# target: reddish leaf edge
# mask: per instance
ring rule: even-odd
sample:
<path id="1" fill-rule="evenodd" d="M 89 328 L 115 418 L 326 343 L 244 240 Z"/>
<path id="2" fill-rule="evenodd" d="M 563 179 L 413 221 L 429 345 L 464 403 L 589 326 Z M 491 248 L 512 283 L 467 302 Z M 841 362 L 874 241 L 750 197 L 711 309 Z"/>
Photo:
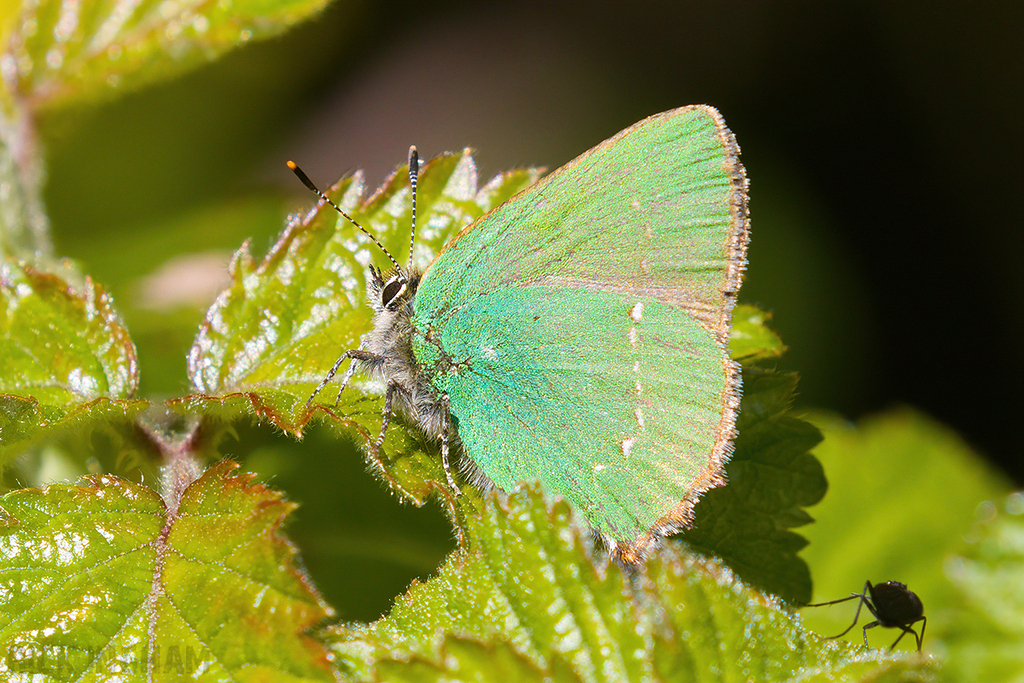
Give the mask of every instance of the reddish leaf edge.
<path id="1" fill-rule="evenodd" d="M 482 492 L 466 483 L 457 493 L 449 487 L 440 471 L 440 458 L 436 457 L 437 475 L 423 477 L 414 488 L 401 481 L 392 470 L 397 460 L 411 454 L 406 452 L 382 453 L 374 456 L 374 443 L 377 437 L 356 421 L 328 405 L 316 403 L 306 407 L 302 399 L 296 399 L 297 410 L 287 413 L 281 410 L 281 402 L 258 391 L 244 391 L 218 395 L 196 394 L 167 400 L 165 404 L 169 410 L 182 414 L 199 415 L 205 421 L 230 421 L 246 415 L 258 422 L 265 422 L 298 440 L 302 439 L 307 428 L 312 425 L 325 425 L 337 436 L 354 440 L 362 451 L 373 473 L 381 480 L 402 500 L 421 508 L 435 495 L 451 524 L 459 547 L 466 548 L 468 543 L 466 534 L 467 516 L 479 514 L 482 503 Z"/>
<path id="2" fill-rule="evenodd" d="M 54 436 L 68 429 L 90 423 L 98 423 L 102 420 L 123 418 L 125 422 L 133 421 L 150 406 L 150 401 L 143 399 L 114 399 L 107 397 L 99 397 L 84 403 L 73 404 L 70 408 L 41 403 L 35 397 L 4 393 L 0 393 L 0 412 L 5 421 L 24 423 L 30 423 L 37 418 L 41 418 L 35 426 L 28 424 L 29 433 L 22 435 L 9 433 L 9 429 L 0 429 L 0 454 L 14 450 L 21 451 L 43 440 Z"/>

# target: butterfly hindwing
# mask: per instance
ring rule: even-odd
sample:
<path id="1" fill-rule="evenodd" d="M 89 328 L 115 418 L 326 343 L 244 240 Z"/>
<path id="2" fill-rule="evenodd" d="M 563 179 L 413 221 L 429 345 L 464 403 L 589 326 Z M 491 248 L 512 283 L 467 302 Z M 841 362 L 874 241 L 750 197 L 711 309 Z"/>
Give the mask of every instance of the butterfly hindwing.
<path id="1" fill-rule="evenodd" d="M 448 318 L 439 340 L 452 364 L 433 359 L 439 390 L 447 395 L 466 453 L 498 486 L 507 489 L 522 479 L 539 479 L 546 490 L 557 491 L 574 503 L 600 529 L 617 540 L 631 540 L 646 532 L 701 483 L 706 489 L 718 474 L 708 459 L 721 417 L 720 403 L 728 381 L 715 340 L 684 312 L 661 303 L 612 292 L 585 290 L 570 300 L 562 291 L 545 287 L 507 287 L 477 298 Z M 430 352 L 424 349 L 424 360 L 431 364 Z"/>

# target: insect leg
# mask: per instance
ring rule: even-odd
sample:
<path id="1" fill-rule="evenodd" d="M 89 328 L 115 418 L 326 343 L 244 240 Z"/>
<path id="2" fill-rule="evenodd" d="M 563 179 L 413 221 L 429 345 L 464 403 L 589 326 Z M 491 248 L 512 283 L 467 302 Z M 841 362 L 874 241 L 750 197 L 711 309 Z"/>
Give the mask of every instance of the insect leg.
<path id="1" fill-rule="evenodd" d="M 892 645 L 890 649 L 894 649 L 901 638 L 909 632 L 914 635 L 917 645 L 917 651 L 920 652 L 923 640 L 923 636 L 926 625 L 926 617 L 922 616 L 921 618 L 904 625 L 899 626 L 903 631 L 903 632 Z M 923 621 L 922 628 L 920 635 L 910 627 L 910 626 L 918 621 Z"/>
<path id="2" fill-rule="evenodd" d="M 342 378 L 335 404 L 336 408 L 340 404 L 341 394 L 346 387 L 354 373 L 357 367 L 354 362 L 350 364 Z M 335 364 L 331 372 L 325 380 L 321 382 L 321 386 L 332 377 L 342 359 L 339 359 Z M 362 351 L 365 344 L 365 340 L 361 340 L 360 346 L 354 351 L 366 353 Z M 375 356 L 371 358 L 362 358 L 362 360 L 375 360 L 379 357 Z M 359 358 L 355 356 L 350 356 L 353 358 Z"/>
<path id="3" fill-rule="evenodd" d="M 810 607 L 825 606 L 845 602 L 859 597 L 860 601 L 854 619 L 850 626 L 842 632 L 827 639 L 833 639 L 840 638 L 851 630 L 857 623 L 861 609 L 866 603 L 871 613 L 875 614 L 874 609 L 867 597 L 871 586 L 870 581 L 867 580 L 863 593 L 859 594 L 852 594 L 847 597 L 827 602 L 805 605 Z"/>
<path id="4" fill-rule="evenodd" d="M 449 460 L 449 454 L 450 408 L 448 395 L 444 394 L 441 398 L 443 409 L 441 419 L 441 451 L 443 468 L 449 485 L 457 497 L 461 492 L 455 481 L 451 472 Z"/>
<path id="5" fill-rule="evenodd" d="M 373 444 L 371 448 L 371 455 L 379 461 L 379 451 L 383 445 L 393 410 L 393 402 L 394 396 L 399 389 L 398 383 L 394 381 L 389 381 L 385 393 L 385 402 L 382 414 L 382 420 L 381 429 L 378 437 Z"/>
<path id="6" fill-rule="evenodd" d="M 364 340 L 357 349 L 347 350 L 338 358 L 328 373 L 321 381 L 307 400 L 306 405 L 307 409 L 311 405 L 313 400 L 328 383 L 333 379 L 341 365 L 346 359 L 363 360 L 371 361 L 381 359 L 378 355 L 367 352 L 363 350 L 365 344 Z M 336 403 L 336 407 L 340 402 L 341 392 L 345 387 L 356 369 L 354 362 L 348 369 L 343 377 L 343 379 Z"/>
<path id="7" fill-rule="evenodd" d="M 867 636 L 867 629 L 872 628 L 879 625 L 879 621 L 875 621 L 868 624 L 863 627 L 863 633 L 864 641 L 866 646 L 870 647 Z M 895 642 L 892 646 L 895 647 Z M 898 642 L 899 638 L 895 641 Z M 902 639 L 902 633 L 900 637 Z"/>

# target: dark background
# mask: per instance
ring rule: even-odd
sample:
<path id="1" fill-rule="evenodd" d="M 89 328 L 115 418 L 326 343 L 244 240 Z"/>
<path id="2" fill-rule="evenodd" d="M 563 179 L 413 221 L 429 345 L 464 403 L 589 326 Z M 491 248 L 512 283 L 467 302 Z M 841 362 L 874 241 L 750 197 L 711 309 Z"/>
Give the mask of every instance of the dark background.
<path id="1" fill-rule="evenodd" d="M 851 418 L 908 403 L 952 426 L 981 453 L 1024 483 L 1021 407 L 1024 278 L 1021 198 L 1024 190 L 1024 6 L 1021 2 L 949 3 L 917 2 L 769 2 L 529 3 L 341 3 L 282 38 L 244 48 L 186 77 L 111 101 L 93 112 L 55 112 L 44 119 L 41 132 L 49 152 L 49 197 L 58 251 L 83 259 L 87 271 L 112 286 L 120 301 L 138 294 L 129 284 L 176 253 L 234 248 L 250 234 L 259 253 L 281 226 L 281 197 L 294 209 L 312 202 L 283 164 L 293 157 L 322 185 L 361 167 L 374 187 L 415 142 L 424 156 L 474 146 L 483 177 L 514 166 L 543 165 L 554 168 L 642 117 L 688 103 L 718 106 L 738 138 L 751 182 L 752 240 L 749 272 L 740 298 L 774 312 L 774 325 L 791 349 L 779 366 L 801 372 L 801 405 L 833 409 Z M 173 393 L 184 391 L 184 357 L 192 332 L 165 341 L 168 363 L 143 362 L 144 391 Z M 162 234 L 166 248 L 132 251 L 133 241 Z M 225 196 L 241 208 L 224 211 Z"/>

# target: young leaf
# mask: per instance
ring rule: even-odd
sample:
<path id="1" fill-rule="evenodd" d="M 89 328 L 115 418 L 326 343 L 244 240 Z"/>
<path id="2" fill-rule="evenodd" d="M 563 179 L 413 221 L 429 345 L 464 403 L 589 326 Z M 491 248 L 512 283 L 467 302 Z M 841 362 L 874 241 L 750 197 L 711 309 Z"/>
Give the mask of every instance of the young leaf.
<path id="1" fill-rule="evenodd" d="M 741 304 L 736 306 L 733 312 L 733 326 L 729 343 L 730 355 L 736 361 L 746 365 L 779 357 L 785 352 L 786 348 L 776 333 L 767 326 L 770 314 L 750 305 Z"/>
<path id="2" fill-rule="evenodd" d="M 81 484 L 19 490 L 0 497 L 0 672 L 50 678 L 46 680 L 98 680 L 149 681 L 156 675 L 223 680 L 331 680 L 326 652 L 303 632 L 331 614 L 298 565 L 294 547 L 279 533 L 280 526 L 295 505 L 247 476 L 231 474 L 236 464 L 224 461 L 190 483 L 170 484 L 163 498 L 152 490 L 109 475 L 86 477 Z"/>
<path id="3" fill-rule="evenodd" d="M 57 274 L 43 272 L 5 257 L 0 266 L 0 445 L 0 454 L 22 448 L 45 431 L 85 420 L 127 418 L 144 408 L 145 402 L 130 400 L 138 386 L 138 368 L 134 346 L 104 289 L 87 278 L 82 286 L 76 287 Z"/>
<path id="4" fill-rule="evenodd" d="M 259 265 L 244 244 L 231 262 L 232 285 L 220 295 L 208 313 L 189 355 L 189 376 L 196 391 L 220 400 L 233 394 L 246 394 L 253 411 L 288 431 L 298 432 L 310 417 L 304 403 L 341 353 L 358 346 L 360 335 L 369 330 L 371 313 L 365 297 L 364 274 L 370 264 L 389 266 L 386 258 L 367 238 L 332 209 L 321 204 L 304 216 L 294 216 L 275 246 Z M 537 171 L 518 171 L 499 176 L 478 190 L 476 170 L 471 157 L 465 152 L 433 159 L 420 167 L 416 264 L 424 268 L 446 240 L 479 216 L 536 180 Z M 341 180 L 327 194 L 387 247 L 403 265 L 408 255 L 411 217 L 407 169 L 399 169 L 378 191 L 365 200 L 361 174 Z M 356 405 L 356 414 L 368 408 L 379 417 L 380 408 L 360 401 L 360 392 L 380 392 L 359 378 L 340 401 L 344 413 Z M 335 383 L 318 396 L 318 403 L 333 405 L 338 391 Z M 193 406 L 201 405 L 201 397 L 192 397 Z"/>
<path id="5" fill-rule="evenodd" d="M 582 681 L 650 681 L 925 680 L 932 666 L 926 657 L 868 651 L 862 647 L 829 643 L 808 631 L 776 601 L 747 586 L 719 562 L 685 554 L 678 545 L 663 549 L 636 578 L 626 577 L 617 565 L 596 566 L 565 502 L 546 503 L 539 491 L 524 487 L 501 502 L 496 494 L 488 497 L 482 514 L 469 523 L 470 551 L 453 556 L 434 580 L 412 586 L 387 617 L 367 626 L 333 627 L 326 632 L 343 672 L 356 680 L 486 680 L 496 661 L 504 661 L 527 680 Z"/>
<path id="6" fill-rule="evenodd" d="M 680 537 L 699 552 L 720 557 L 746 582 L 791 602 L 808 603 L 811 596 L 811 577 L 806 562 L 796 555 L 808 542 L 790 529 L 813 521 L 803 508 L 818 503 L 827 491 L 827 483 L 820 463 L 809 451 L 821 441 L 821 434 L 814 426 L 788 413 L 796 388 L 797 376 L 749 369 L 744 373 L 744 393 L 737 425 L 738 434 L 733 455 L 726 466 L 727 485 L 707 492 L 695 507 L 694 527 Z"/>
<path id="7" fill-rule="evenodd" d="M 107 0 L 45 0 L 25 3 L 2 60 L 7 83 L 11 85 L 23 101 L 36 108 L 109 95 L 119 89 L 135 88 L 185 72 L 249 41 L 273 36 L 320 11 L 327 0 L 236 0 L 232 2 L 205 2 L 201 1 L 120 3 Z"/>

